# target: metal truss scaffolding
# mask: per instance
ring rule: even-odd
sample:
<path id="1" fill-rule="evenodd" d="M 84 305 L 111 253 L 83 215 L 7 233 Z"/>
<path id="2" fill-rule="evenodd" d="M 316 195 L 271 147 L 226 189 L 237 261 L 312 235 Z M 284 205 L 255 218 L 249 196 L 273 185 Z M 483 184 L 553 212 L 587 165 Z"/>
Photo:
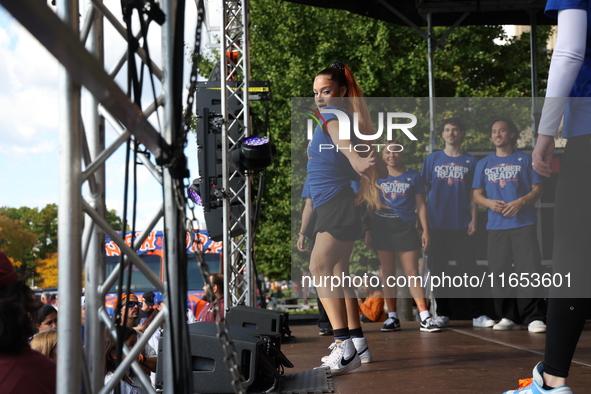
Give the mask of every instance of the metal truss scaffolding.
<path id="1" fill-rule="evenodd" d="M 223 187 L 225 194 L 223 209 L 225 234 L 223 234 L 225 283 L 224 296 L 228 307 L 243 304 L 254 307 L 256 282 L 252 252 L 253 244 L 252 211 L 252 175 L 230 167 L 230 153 L 239 147 L 240 140 L 251 135 L 251 126 L 249 96 L 250 63 L 249 54 L 249 0 L 223 0 L 221 47 L 221 108 L 224 121 L 222 128 L 222 140 L 226 145 L 221 148 L 226 154 L 222 156 Z M 239 112 L 230 111 L 230 102 L 234 98 L 241 104 Z M 241 131 L 235 140 L 228 131 L 237 123 Z M 243 209 L 234 210 L 230 207 L 240 205 Z M 244 235 L 232 236 L 233 233 L 241 233 Z"/>
<path id="2" fill-rule="evenodd" d="M 183 178 L 186 166 L 178 134 L 181 130 L 178 103 L 182 94 L 175 74 L 183 71 L 173 55 L 174 42 L 183 42 L 183 37 L 176 37 L 184 26 L 177 16 L 177 6 L 185 4 L 179 0 L 164 0 L 160 2 L 166 21 L 158 31 L 162 41 L 162 62 L 157 66 L 139 43 L 146 37 L 128 35 L 120 17 L 123 2 L 115 1 L 118 10 L 111 12 L 102 0 L 88 0 L 84 11 L 79 10 L 79 0 L 57 0 L 57 13 L 41 0 L 0 0 L 0 4 L 39 40 L 60 62 L 60 191 L 58 225 L 60 313 L 57 377 L 57 392 L 65 394 L 80 392 L 82 385 L 87 393 L 106 393 L 111 391 L 130 367 L 137 373 L 146 392 L 155 392 L 137 361 L 137 356 L 159 325 L 164 324 L 164 355 L 164 392 L 171 393 L 193 392 L 186 351 L 188 336 L 185 320 L 186 306 L 186 287 L 182 261 L 185 257 L 185 204 Z M 124 349 L 125 358 L 108 384 L 104 385 L 104 328 L 115 333 L 115 325 L 104 309 L 105 295 L 118 279 L 118 268 L 106 278 L 104 244 L 105 234 L 112 238 L 125 256 L 121 264 L 139 269 L 165 297 L 165 308 L 132 349 Z M 162 186 L 162 205 L 152 213 L 151 224 L 135 237 L 132 248 L 108 224 L 105 218 L 105 163 L 128 138 L 132 148 L 140 145 L 146 147 L 146 153 L 139 153 L 137 157 Z M 142 67 L 149 63 L 160 93 L 144 110 L 121 90 L 114 80 L 132 56 Z M 160 218 L 164 218 L 164 230 L 168 240 L 165 249 L 166 280 L 162 282 L 135 253 Z M 132 54 L 124 53 L 112 70 L 105 70 L 103 58 L 104 44 L 103 32 L 105 19 L 123 39 L 134 44 Z M 84 265 L 86 269 L 85 297 L 86 301 L 85 348 L 81 340 L 81 280 Z M 105 119 L 119 135 L 108 147 L 105 141 Z M 150 116 L 159 112 L 162 123 L 147 120 Z M 157 3 L 146 0 L 149 13 Z"/>

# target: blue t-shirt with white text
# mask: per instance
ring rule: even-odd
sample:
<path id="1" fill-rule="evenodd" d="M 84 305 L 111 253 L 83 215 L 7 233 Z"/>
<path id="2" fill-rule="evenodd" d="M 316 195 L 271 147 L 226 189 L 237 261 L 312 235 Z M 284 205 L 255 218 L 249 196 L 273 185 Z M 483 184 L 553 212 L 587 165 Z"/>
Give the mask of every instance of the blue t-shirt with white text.
<path id="1" fill-rule="evenodd" d="M 476 163 L 476 157 L 465 152 L 456 157 L 450 157 L 442 150 L 429 154 L 425 159 L 421 173 L 422 180 L 429 189 L 427 197 L 428 223 L 430 228 L 449 230 L 461 230 L 467 228 L 471 220 L 471 211 L 470 196 Z"/>
<path id="2" fill-rule="evenodd" d="M 531 155 L 520 151 L 516 151 L 505 157 L 499 157 L 494 153 L 485 157 L 477 163 L 473 185 L 473 189 L 484 189 L 487 199 L 501 200 L 507 203 L 513 201 L 530 193 L 532 189 L 531 185 L 542 183 L 541 176 L 533 170 Z M 506 217 L 489 209 L 487 230 L 500 230 L 517 228 L 538 223 L 534 204 L 522 206 L 518 214 L 513 217 Z"/>
<path id="3" fill-rule="evenodd" d="M 418 171 L 407 167 L 407 171 L 400 175 L 395 177 L 391 175 L 384 179 L 378 179 L 378 183 L 382 188 L 380 195 L 382 204 L 388 207 L 405 222 L 410 225 L 414 226 L 417 218 L 415 196 L 418 194 L 424 194 L 425 190 L 423 182 Z"/>

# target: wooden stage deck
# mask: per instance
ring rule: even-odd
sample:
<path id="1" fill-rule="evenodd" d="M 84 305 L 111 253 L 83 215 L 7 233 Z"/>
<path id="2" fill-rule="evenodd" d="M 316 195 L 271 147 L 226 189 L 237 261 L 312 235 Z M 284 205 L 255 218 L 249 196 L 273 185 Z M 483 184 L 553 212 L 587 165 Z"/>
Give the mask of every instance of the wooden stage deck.
<path id="1" fill-rule="evenodd" d="M 336 393 L 349 394 L 364 393 L 502 393 L 507 390 L 517 388 L 519 379 L 531 377 L 531 371 L 536 363 L 542 360 L 546 335 L 530 333 L 526 330 L 502 332 L 484 328 L 473 328 L 470 321 L 452 321 L 451 326 L 438 333 L 424 333 L 419 331 L 418 322 L 402 322 L 402 331 L 384 333 L 380 331 L 381 323 L 364 324 L 363 328 L 373 355 L 373 362 L 362 366 L 348 374 L 333 378 Z M 320 364 L 320 358 L 328 354 L 332 337 L 320 337 L 317 325 L 291 325 L 292 334 L 296 337 L 294 342 L 282 344 L 282 350 L 295 367 L 285 370 L 287 374 L 308 370 Z M 588 321 L 579 343 L 571 369 L 568 384 L 576 394 L 591 393 L 591 322 Z"/>

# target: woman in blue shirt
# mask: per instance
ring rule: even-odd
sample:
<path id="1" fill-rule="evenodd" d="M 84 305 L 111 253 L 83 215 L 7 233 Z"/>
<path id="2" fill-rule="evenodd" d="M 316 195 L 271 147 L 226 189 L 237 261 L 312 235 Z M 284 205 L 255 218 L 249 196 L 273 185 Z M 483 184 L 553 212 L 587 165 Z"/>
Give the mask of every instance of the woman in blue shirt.
<path id="1" fill-rule="evenodd" d="M 354 241 L 362 238 L 361 206 L 355 203 L 355 195 L 350 182 L 366 174 L 376 162 L 375 152 L 363 157 L 355 149 L 355 140 L 345 138 L 339 134 L 340 115 L 350 120 L 353 114 L 358 114 L 360 131 L 371 135 L 371 120 L 360 89 L 347 65 L 335 61 L 329 68 L 323 70 L 316 75 L 313 86 L 315 101 L 324 121 L 324 126 L 316 128 L 308 149 L 307 181 L 310 188 L 310 195 L 316 216 L 312 236 L 314 243 L 310 259 L 310 270 L 321 301 L 332 325 L 335 342 L 330 346 L 331 354 L 323 358 L 321 367 L 329 367 L 333 376 L 343 374 L 360 366 L 362 362 L 371 362 L 371 356 L 360 324 L 357 300 L 352 288 L 341 285 L 333 286 L 334 280 L 349 277 L 348 265 Z"/>
<path id="2" fill-rule="evenodd" d="M 381 330 L 386 332 L 400 330 L 400 325 L 396 310 L 396 282 L 396 268 L 395 260 L 397 254 L 408 280 L 409 290 L 415 301 L 420 315 L 420 330 L 427 332 L 438 332 L 442 330 L 434 323 L 428 310 L 418 268 L 419 254 L 421 249 L 428 249 L 429 239 L 424 184 L 418 171 L 405 166 L 403 160 L 402 145 L 397 141 L 387 141 L 382 152 L 384 160 L 387 164 L 388 176 L 384 178 L 378 179 L 381 200 L 379 209 L 372 212 L 371 232 L 366 233 L 366 243 L 378 252 L 382 268 L 385 301 L 388 308 L 388 317 Z M 417 217 L 423 230 L 420 237 L 416 227 Z"/>

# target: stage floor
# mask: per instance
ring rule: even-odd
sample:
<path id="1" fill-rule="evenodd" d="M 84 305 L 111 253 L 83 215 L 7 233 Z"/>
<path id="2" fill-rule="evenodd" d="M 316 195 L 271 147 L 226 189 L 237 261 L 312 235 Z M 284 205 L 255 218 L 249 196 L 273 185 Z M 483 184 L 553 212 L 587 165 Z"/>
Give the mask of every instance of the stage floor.
<path id="1" fill-rule="evenodd" d="M 542 360 L 546 334 L 529 333 L 526 329 L 519 331 L 495 331 L 485 328 L 473 328 L 470 321 L 452 321 L 451 326 L 438 333 L 424 333 L 419 331 L 418 322 L 402 322 L 402 331 L 381 333 L 381 323 L 362 324 L 373 356 L 373 363 L 366 364 L 346 375 L 333 377 L 335 392 L 344 394 L 363 393 L 499 393 L 517 388 L 519 379 L 529 378 L 536 363 Z M 296 338 L 294 342 L 282 344 L 282 351 L 293 364 L 294 368 L 285 370 L 286 374 L 304 371 L 320 365 L 320 358 L 328 354 L 332 337 L 320 337 L 316 325 L 294 325 L 289 327 Z M 588 321 L 580 340 L 571 368 L 568 384 L 576 394 L 591 393 L 591 321 Z"/>

